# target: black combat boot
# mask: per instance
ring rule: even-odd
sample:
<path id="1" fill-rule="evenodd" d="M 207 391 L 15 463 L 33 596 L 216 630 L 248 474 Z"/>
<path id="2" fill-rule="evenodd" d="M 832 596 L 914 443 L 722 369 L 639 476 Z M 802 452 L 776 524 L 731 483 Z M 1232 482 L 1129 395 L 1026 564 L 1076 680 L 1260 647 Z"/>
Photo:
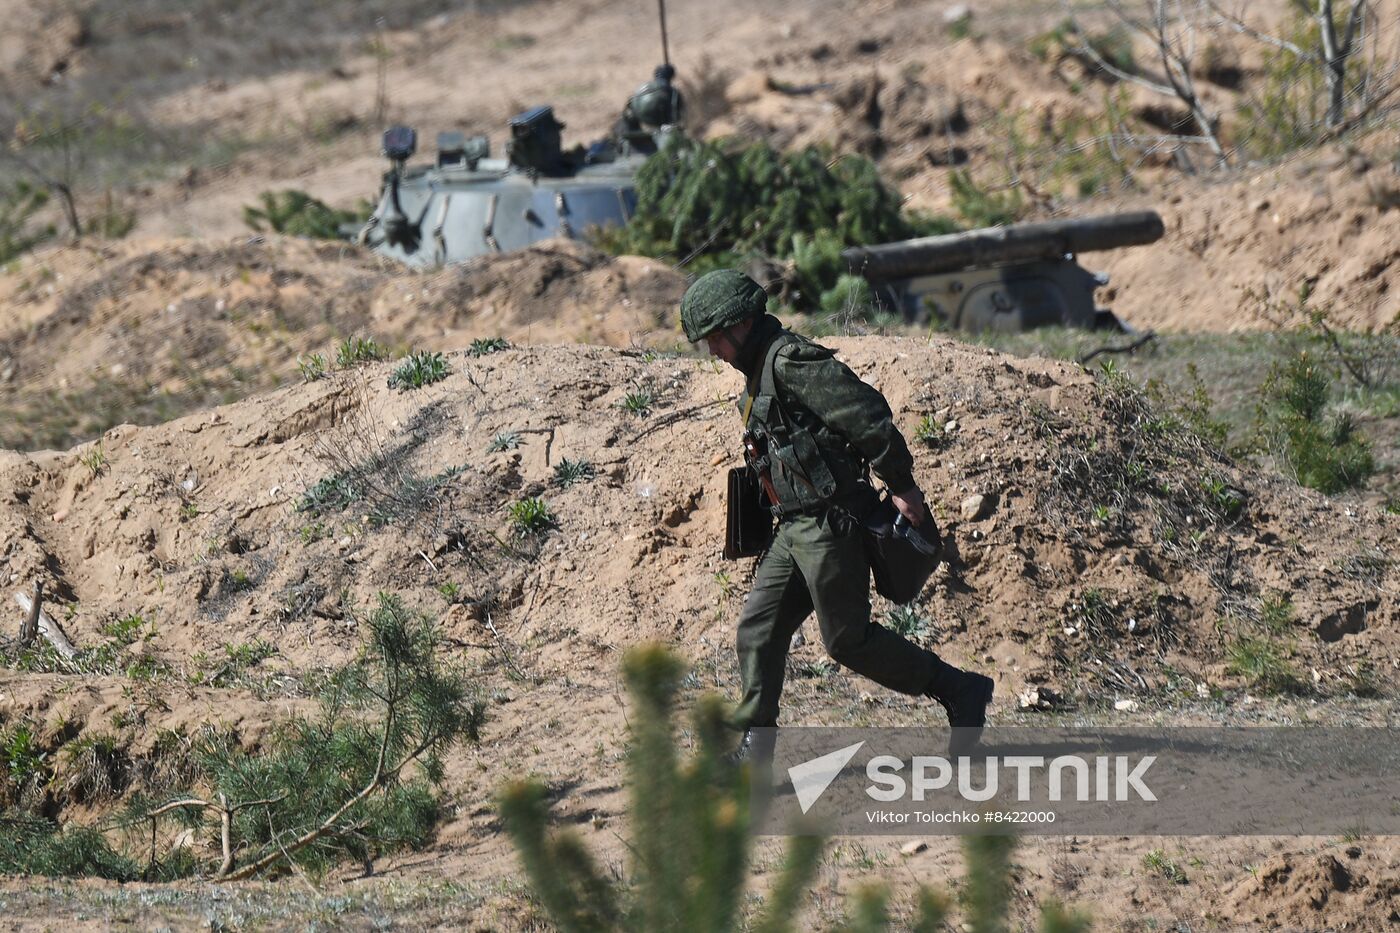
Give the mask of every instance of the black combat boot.
<path id="1" fill-rule="evenodd" d="M 937 701 L 945 708 L 951 729 L 948 751 L 951 758 L 970 753 L 979 742 L 986 719 L 986 710 L 993 697 L 994 681 L 989 677 L 975 672 L 963 671 L 937 659 L 937 672 L 924 693 Z"/>

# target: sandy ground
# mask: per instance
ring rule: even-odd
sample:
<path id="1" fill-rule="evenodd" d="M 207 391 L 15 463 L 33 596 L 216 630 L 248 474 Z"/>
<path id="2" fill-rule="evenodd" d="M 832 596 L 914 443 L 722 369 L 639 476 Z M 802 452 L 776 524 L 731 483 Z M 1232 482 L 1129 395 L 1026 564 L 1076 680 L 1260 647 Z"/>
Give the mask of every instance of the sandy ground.
<path id="1" fill-rule="evenodd" d="M 659 638 L 692 660 L 698 688 L 734 693 L 731 632 L 749 569 L 719 560 L 723 471 L 734 463 L 733 375 L 677 350 L 674 308 L 685 278 L 667 265 L 564 243 L 420 275 L 348 246 L 248 235 L 240 211 L 265 190 L 292 186 L 347 207 L 377 185 L 376 59 L 359 44 L 331 65 L 185 82 L 142 103 L 165 127 L 233 127 L 253 142 L 210 164 L 167 166 L 124 196 L 140 218 L 130 239 L 53 245 L 20 259 L 0 275 L 0 448 L 0 522 L 0 576 L 12 597 L 41 575 L 77 644 L 99 644 L 105 625 L 136 612 L 153 621 L 152 637 L 129 648 L 164 664 L 158 680 L 0 671 L 0 725 L 33 720 L 53 748 L 82 735 L 113 734 L 136 761 L 152 755 L 156 732 L 219 721 L 254 745 L 275 717 L 306 706 L 305 676 L 351 657 L 361 636 L 340 595 L 359 606 L 387 588 L 434 617 L 493 701 L 484 743 L 449 760 L 450 814 L 433 848 L 381 866 L 381 879 L 331 878 L 308 895 L 296 880 L 235 890 L 104 885 L 0 882 L 1 927 L 191 926 L 210 916 L 306 926 L 305 910 L 328 911 L 332 925 L 538 928 L 490 800 L 503 779 L 530 770 L 557 787 L 560 822 L 583 825 L 607 862 L 625 863 L 624 712 L 616 670 L 626 646 Z M 1393 699 L 1400 658 L 1400 582 L 1391 552 L 1400 520 L 1353 498 L 1329 499 L 1171 439 L 1148 464 L 1157 493 L 1115 482 L 1144 441 L 1140 423 L 1077 366 L 1012 358 L 938 337 L 837 339 L 842 358 L 886 392 L 907 435 L 925 418 L 957 425 L 939 448 L 917 445 L 918 473 L 956 550 L 918 602 L 929 646 L 998 678 L 997 722 L 1024 721 L 1019 694 L 1050 688 L 1074 704 L 1065 713 L 1136 723 L 1387 722 Z M 967 149 L 979 176 L 994 182 L 1003 167 L 987 161 L 1012 118 L 1058 125 L 1103 106 L 1071 59 L 1030 55 L 1023 41 L 1055 21 L 1059 8 L 987 7 L 969 38 L 948 35 L 940 2 L 720 2 L 671 5 L 673 57 L 704 103 L 704 131 L 870 152 L 918 209 L 948 208 L 948 147 Z M 1183 177 L 1159 156 L 1132 162 L 1137 187 L 1081 201 L 1045 188 L 1033 216 L 1076 216 L 1149 206 L 1162 212 L 1168 233 L 1158 245 L 1085 257 L 1113 277 L 1100 299 L 1139 328 L 1224 332 L 1293 323 L 1285 306 L 1305 281 L 1338 326 L 1379 331 L 1397 320 L 1394 131 L 1386 129 L 1285 163 Z M 1030 839 L 1017 854 L 1018 917 L 1045 895 L 1090 907 L 1100 929 L 1392 929 L 1397 921 L 1400 850 L 1388 838 Z M 387 116 L 419 127 L 491 133 L 523 106 L 551 100 L 574 140 L 597 137 L 656 62 L 654 23 L 628 1 L 542 2 L 458 10 L 383 33 Z M 796 650 L 785 715 L 792 723 L 892 725 L 925 722 L 929 708 L 819 665 L 819 645 Z M 898 839 L 839 840 L 809 906 L 814 926 L 830 923 L 844 893 L 864 877 L 944 885 L 962 873 L 956 843 L 944 839 L 907 858 Z M 11 3 L 0 68 L 20 90 L 59 68 L 75 83 L 112 52 L 54 10 Z M 353 336 L 446 353 L 453 375 L 416 393 L 389 390 L 390 363 L 371 364 L 303 383 L 299 364 Z M 410 479 L 454 474 L 421 499 L 390 474 L 371 497 L 323 514 L 295 509 L 308 487 L 386 447 L 400 450 Z M 1295 609 L 1279 640 L 1305 695 L 1271 696 L 1229 668 L 1231 642 L 1261 632 L 1263 604 L 1284 594 Z M 557 529 L 514 546 L 506 506 L 535 494 L 549 500 Z M 277 649 L 243 677 L 210 686 L 223 647 L 262 641 Z M 592 461 L 596 479 L 562 490 L 552 474 L 561 457 Z M 1143 865 L 1155 848 L 1184 865 L 1189 883 L 1172 884 Z M 1222 517 L 1204 490 L 1229 487 L 1243 498 L 1239 517 Z M 476 337 L 506 337 L 515 348 L 478 358 L 463 349 Z M 1238 91 L 1207 85 L 1211 106 L 1230 108 Z M 645 416 L 623 409 L 628 393 L 652 397 Z M 985 518 L 962 517 L 971 495 L 991 504 Z M 768 845 L 759 851 L 760 885 L 778 858 Z M 451 604 L 438 591 L 451 582 L 473 599 Z M 492 453 L 492 440 L 511 431 L 521 446 Z M 194 29 L 178 17 L 140 29 Z M 965 129 L 942 119 L 960 104 Z M 74 819 L 98 813 L 59 802 Z"/>

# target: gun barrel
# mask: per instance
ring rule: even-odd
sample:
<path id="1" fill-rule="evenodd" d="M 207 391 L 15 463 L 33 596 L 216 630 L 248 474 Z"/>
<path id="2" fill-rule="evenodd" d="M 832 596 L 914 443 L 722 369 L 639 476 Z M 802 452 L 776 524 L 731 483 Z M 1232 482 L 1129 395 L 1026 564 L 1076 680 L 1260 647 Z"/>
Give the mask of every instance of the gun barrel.
<path id="1" fill-rule="evenodd" d="M 1079 253 L 1152 243 L 1164 235 L 1163 219 L 1153 210 L 1066 220 L 1025 223 L 846 249 L 841 254 L 851 271 L 875 281 L 887 281 L 1005 263 L 1051 259 Z"/>

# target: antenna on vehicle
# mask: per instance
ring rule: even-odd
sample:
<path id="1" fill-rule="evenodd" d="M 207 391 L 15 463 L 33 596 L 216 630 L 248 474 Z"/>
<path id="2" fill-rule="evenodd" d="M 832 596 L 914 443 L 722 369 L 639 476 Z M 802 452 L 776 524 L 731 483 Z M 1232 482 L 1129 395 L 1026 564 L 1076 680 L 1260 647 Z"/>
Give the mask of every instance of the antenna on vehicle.
<path id="1" fill-rule="evenodd" d="M 667 33 L 665 0 L 658 0 L 659 14 L 661 34 L 663 49 L 663 64 L 669 68 L 670 64 L 669 57 L 669 50 Z"/>

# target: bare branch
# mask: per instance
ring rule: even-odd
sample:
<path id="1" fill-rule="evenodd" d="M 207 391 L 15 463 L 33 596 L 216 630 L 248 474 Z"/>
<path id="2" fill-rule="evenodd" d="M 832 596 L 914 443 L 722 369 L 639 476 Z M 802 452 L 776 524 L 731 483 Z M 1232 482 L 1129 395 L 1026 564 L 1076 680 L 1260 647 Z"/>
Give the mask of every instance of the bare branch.
<path id="1" fill-rule="evenodd" d="M 1223 10 L 1215 0 L 1207 0 L 1207 6 L 1221 19 L 1224 24 L 1240 34 L 1288 52 L 1306 60 L 1316 61 L 1320 58 L 1314 53 L 1288 41 L 1250 26 L 1241 19 Z"/>

